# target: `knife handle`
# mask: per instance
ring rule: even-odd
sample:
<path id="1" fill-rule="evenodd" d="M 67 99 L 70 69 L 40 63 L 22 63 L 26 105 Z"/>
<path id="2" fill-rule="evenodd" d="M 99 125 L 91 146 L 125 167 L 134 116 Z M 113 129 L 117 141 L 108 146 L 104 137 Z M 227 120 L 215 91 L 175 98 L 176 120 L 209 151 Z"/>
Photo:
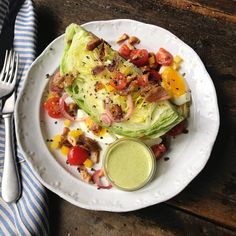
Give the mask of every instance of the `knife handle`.
<path id="1" fill-rule="evenodd" d="M 13 133 L 14 135 L 13 128 L 13 119 L 12 114 L 4 114 L 3 116 L 5 124 L 5 153 L 4 164 L 2 180 L 2 197 L 4 201 L 9 203 L 15 201 L 19 198 L 21 189 L 18 170 L 16 164 L 16 162 L 14 148 L 13 143 L 14 145 Z"/>

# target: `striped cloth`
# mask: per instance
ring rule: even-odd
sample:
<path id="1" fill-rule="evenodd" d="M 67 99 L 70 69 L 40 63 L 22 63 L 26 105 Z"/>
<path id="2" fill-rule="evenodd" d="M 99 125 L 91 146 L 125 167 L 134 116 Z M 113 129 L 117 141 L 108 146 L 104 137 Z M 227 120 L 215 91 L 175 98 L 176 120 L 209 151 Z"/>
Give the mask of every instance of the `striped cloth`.
<path id="1" fill-rule="evenodd" d="M 20 171 L 22 187 L 22 194 L 19 200 L 15 203 L 8 204 L 3 201 L 0 196 L 0 236 L 9 235 L 48 235 L 49 230 L 48 219 L 49 214 L 48 209 L 48 200 L 45 188 L 39 182 L 18 149 L 17 150 L 18 167 Z M 14 31 L 13 45 L 15 50 L 19 55 L 19 66 L 18 77 L 20 80 L 18 91 L 22 86 L 23 81 L 25 80 L 27 71 L 35 57 L 36 25 L 34 9 L 31 0 L 25 0 L 21 6 L 14 22 L 15 26 Z M 4 29 L 3 25 L 7 19 L 11 17 L 9 14 L 11 11 L 11 0 L 0 0 L 0 35 Z M 4 159 L 4 125 L 2 119 L 0 122 L 0 185 L 1 183 Z M 0 58 L 5 56 L 0 54 Z M 15 4 L 16 0 L 12 0 Z M 2 42 L 0 42 L 1 48 L 2 46 Z"/>

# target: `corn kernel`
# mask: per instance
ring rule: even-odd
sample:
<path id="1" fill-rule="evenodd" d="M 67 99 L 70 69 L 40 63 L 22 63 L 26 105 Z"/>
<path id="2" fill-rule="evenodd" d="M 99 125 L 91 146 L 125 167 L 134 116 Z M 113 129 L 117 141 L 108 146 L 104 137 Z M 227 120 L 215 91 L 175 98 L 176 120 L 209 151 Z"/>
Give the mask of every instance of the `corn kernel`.
<path id="1" fill-rule="evenodd" d="M 173 65 L 172 64 L 173 69 L 178 70 L 180 67 L 180 65 L 183 59 L 179 56 L 177 54 L 174 58 Z"/>
<path id="2" fill-rule="evenodd" d="M 107 128 L 103 128 L 99 131 L 98 136 L 100 136 L 101 137 L 105 135 L 107 130 L 105 129 Z"/>
<path id="3" fill-rule="evenodd" d="M 71 121 L 67 119 L 64 121 L 64 126 L 67 127 L 69 127 L 71 125 Z"/>
<path id="4" fill-rule="evenodd" d="M 89 159 L 86 159 L 84 163 L 83 163 L 85 167 L 90 168 L 92 167 L 94 163 Z"/>
<path id="5" fill-rule="evenodd" d="M 76 138 L 80 136 L 82 133 L 83 135 L 83 131 L 81 130 L 71 130 L 70 132 L 69 130 L 68 136 Z"/>
<path id="6" fill-rule="evenodd" d="M 61 152 L 63 155 L 67 155 L 69 152 L 70 148 L 64 145 L 61 147 Z"/>
<path id="7" fill-rule="evenodd" d="M 184 60 L 178 55 L 177 54 L 174 58 L 174 63 L 177 63 L 178 64 L 182 62 Z"/>
<path id="8" fill-rule="evenodd" d="M 109 92 L 113 91 L 115 89 L 110 85 L 105 85 L 105 89 Z"/>
<path id="9" fill-rule="evenodd" d="M 59 142 L 54 141 L 50 143 L 50 148 L 53 149 L 57 149 L 59 146 Z"/>
<path id="10" fill-rule="evenodd" d="M 91 118 L 87 118 L 85 122 L 87 127 L 90 129 L 93 123 L 92 119 Z"/>
<path id="11" fill-rule="evenodd" d="M 59 142 L 57 143 L 61 142 L 62 138 L 62 136 L 60 135 L 56 135 L 52 138 L 53 140 L 53 142 Z"/>
<path id="12" fill-rule="evenodd" d="M 149 58 L 148 59 L 149 65 L 152 65 L 156 63 L 156 61 L 155 54 L 151 52 L 150 54 L 149 52 Z"/>

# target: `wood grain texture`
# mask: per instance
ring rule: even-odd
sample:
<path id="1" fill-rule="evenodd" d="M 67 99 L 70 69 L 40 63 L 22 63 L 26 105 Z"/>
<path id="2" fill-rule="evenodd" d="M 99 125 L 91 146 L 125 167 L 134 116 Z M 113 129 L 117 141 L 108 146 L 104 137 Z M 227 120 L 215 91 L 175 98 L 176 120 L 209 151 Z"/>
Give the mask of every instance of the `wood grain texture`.
<path id="1" fill-rule="evenodd" d="M 163 2 L 174 7 L 176 7 L 185 10 L 194 12 L 202 15 L 229 21 L 236 23 L 236 2 L 234 1 L 225 0 L 217 1 L 197 0 L 163 0 Z"/>
<path id="2" fill-rule="evenodd" d="M 39 20 L 39 39 L 38 52 L 42 51 L 55 37 L 63 33 L 67 25 L 73 22 L 80 24 L 96 20 L 105 20 L 119 18 L 129 18 L 160 26 L 169 30 L 189 45 L 198 53 L 205 65 L 214 83 L 218 98 L 221 124 L 218 136 L 209 161 L 199 176 L 180 194 L 166 203 L 151 207 L 141 211 L 123 215 L 115 213 L 93 213 L 72 206 L 52 195 L 57 205 L 54 207 L 61 207 L 61 217 L 57 216 L 57 221 L 64 225 L 62 231 L 67 227 L 65 222 L 69 211 L 73 211 L 85 215 L 83 219 L 92 230 L 96 230 L 90 217 L 102 216 L 101 225 L 110 218 L 114 225 L 113 221 L 126 220 L 134 222 L 142 222 L 141 218 L 145 217 L 145 223 L 136 226 L 138 231 L 141 227 L 144 233 L 146 222 L 150 222 L 155 218 L 153 227 L 154 233 L 162 235 L 169 235 L 169 231 L 165 232 L 159 232 L 163 223 L 167 229 L 172 227 L 165 222 L 171 219 L 174 223 L 179 221 L 179 214 L 188 217 L 188 221 L 181 221 L 186 225 L 197 221 L 196 225 L 204 224 L 205 220 L 209 221 L 210 228 L 219 227 L 227 228 L 231 234 L 236 231 L 236 135 L 236 69 L 235 65 L 236 57 L 236 31 L 234 1 L 220 0 L 215 1 L 195 0 L 172 1 L 166 0 L 162 1 L 140 0 L 135 1 L 121 0 L 112 1 L 106 0 L 91 1 L 61 0 L 56 1 L 50 0 L 39 0 L 35 2 Z M 204 10 L 200 12 L 191 7 L 186 9 L 180 6 L 188 1 Z M 231 17 L 219 17 L 210 11 L 213 10 Z M 79 217 L 70 218 L 70 222 L 74 225 L 80 220 Z M 170 230 L 170 236 L 176 232 Z M 201 233 L 208 235 L 215 235 L 211 230 L 211 234 Z M 206 15 L 204 11 L 212 13 Z M 131 231 L 132 226 L 126 228 Z"/>
<path id="3" fill-rule="evenodd" d="M 54 199 L 50 203 L 52 215 L 51 220 L 51 234 L 59 236 L 71 235 L 69 236 L 80 235 L 86 236 L 89 235 L 98 236 L 102 235 L 117 236 L 156 236 L 160 235 L 165 236 L 177 236 L 186 235 L 190 236 L 201 235 L 210 235 L 219 236 L 224 235 L 231 236 L 235 236 L 236 233 L 231 230 L 227 229 L 186 213 L 167 206 L 166 204 L 161 204 L 143 209 L 142 210 L 126 213 L 117 213 L 107 212 L 89 211 L 74 206 L 65 201 L 60 199 L 52 194 L 50 199 Z"/>

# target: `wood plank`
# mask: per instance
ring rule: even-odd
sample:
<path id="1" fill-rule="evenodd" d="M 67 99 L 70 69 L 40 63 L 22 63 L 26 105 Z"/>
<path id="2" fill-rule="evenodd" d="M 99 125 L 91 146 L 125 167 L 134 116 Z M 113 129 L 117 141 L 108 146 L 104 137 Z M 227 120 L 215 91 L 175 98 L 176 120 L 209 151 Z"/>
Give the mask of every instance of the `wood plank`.
<path id="1" fill-rule="evenodd" d="M 190 236 L 195 235 L 211 235 L 218 236 L 222 235 L 235 236 L 236 232 L 224 228 L 172 208 L 164 204 L 158 205 L 137 211 L 126 213 L 118 213 L 106 212 L 90 211 L 76 207 L 65 201 L 58 198 L 58 196 L 52 196 L 49 198 L 54 200 L 49 203 L 54 216 L 50 218 L 51 235 L 63 236 L 66 235 L 85 235 L 83 236 L 91 235 L 128 236 L 132 235 L 147 236 L 154 236 L 158 235 L 167 236 L 173 236 L 186 235 Z"/>
<path id="2" fill-rule="evenodd" d="M 211 76 L 217 92 L 221 118 L 221 122 L 220 131 L 210 159 L 205 169 L 184 191 L 175 198 L 169 201 L 168 204 L 175 207 L 199 216 L 200 217 L 232 229 L 236 229 L 236 208 L 235 204 L 236 200 L 236 150 L 235 146 L 236 134 L 236 69 L 235 65 L 236 57 L 236 26 L 232 19 L 224 18 L 217 18 L 200 14 L 192 8 L 184 9 L 175 4 L 170 3 L 166 0 L 162 1 L 141 0 L 133 1 L 118 0 L 114 1 L 104 0 L 79 1 L 73 0 L 67 1 L 39 0 L 35 2 L 37 8 L 39 19 L 39 51 L 42 51 L 45 46 L 54 38 L 64 32 L 66 26 L 72 22 L 81 24 L 89 21 L 119 18 L 130 18 L 149 23 L 155 24 L 168 29 L 188 44 L 199 54 Z M 220 10 L 215 6 L 208 3 L 207 8 L 211 7 Z M 207 5 L 202 1 L 193 1 L 203 5 Z M 157 206 L 152 206 L 148 211 L 152 211 Z M 228 15 L 232 14 L 222 8 Z M 187 1 L 178 1 L 178 3 Z"/>
<path id="3" fill-rule="evenodd" d="M 236 2 L 234 1 L 223 0 L 223 1 L 218 0 L 218 1 L 197 0 L 163 0 L 163 2 L 174 7 L 193 12 L 206 16 L 230 21 L 235 23 L 236 21 Z"/>
<path id="4" fill-rule="evenodd" d="M 195 4 L 199 4 L 205 7 L 215 9 L 219 11 L 234 15 L 236 14 L 236 1 L 228 0 L 216 0 L 212 1 L 206 0 L 190 0 Z"/>

